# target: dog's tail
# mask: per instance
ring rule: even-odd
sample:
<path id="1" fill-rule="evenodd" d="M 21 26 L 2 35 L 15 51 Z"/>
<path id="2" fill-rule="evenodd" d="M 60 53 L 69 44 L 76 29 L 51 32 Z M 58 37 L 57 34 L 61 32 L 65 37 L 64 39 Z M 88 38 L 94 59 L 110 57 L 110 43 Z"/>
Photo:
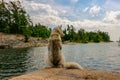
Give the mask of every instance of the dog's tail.
<path id="1" fill-rule="evenodd" d="M 74 62 L 68 62 L 64 64 L 64 68 L 69 69 L 81 69 L 82 70 L 83 69 L 78 63 Z"/>

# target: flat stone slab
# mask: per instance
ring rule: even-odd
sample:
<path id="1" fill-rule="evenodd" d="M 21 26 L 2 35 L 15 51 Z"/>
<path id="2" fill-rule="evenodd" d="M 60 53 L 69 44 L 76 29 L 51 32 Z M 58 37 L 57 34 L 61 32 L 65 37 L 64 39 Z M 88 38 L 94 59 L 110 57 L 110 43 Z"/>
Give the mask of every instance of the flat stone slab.
<path id="1" fill-rule="evenodd" d="M 114 72 L 99 70 L 87 70 L 71 69 L 64 69 L 56 68 L 53 68 L 49 69 L 43 69 L 39 70 L 23 75 L 16 77 L 15 77 L 9 80 L 120 80 L 120 73 L 118 72 Z"/>

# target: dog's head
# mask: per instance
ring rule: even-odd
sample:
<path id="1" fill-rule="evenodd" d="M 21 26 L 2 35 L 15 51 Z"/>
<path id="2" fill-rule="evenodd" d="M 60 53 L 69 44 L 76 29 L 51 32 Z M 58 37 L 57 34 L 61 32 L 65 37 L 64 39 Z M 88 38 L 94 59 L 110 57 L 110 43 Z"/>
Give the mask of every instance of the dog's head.
<path id="1" fill-rule="evenodd" d="M 61 37 L 65 35 L 64 34 L 62 30 L 62 25 L 58 26 L 53 29 L 59 34 L 60 34 Z"/>

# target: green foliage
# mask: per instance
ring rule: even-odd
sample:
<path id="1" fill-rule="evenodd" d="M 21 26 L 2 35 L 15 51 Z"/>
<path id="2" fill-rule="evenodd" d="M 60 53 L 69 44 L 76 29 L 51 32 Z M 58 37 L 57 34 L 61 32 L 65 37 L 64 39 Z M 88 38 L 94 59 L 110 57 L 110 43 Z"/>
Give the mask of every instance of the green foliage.
<path id="1" fill-rule="evenodd" d="M 8 20 L 9 12 L 7 8 L 6 7 L 7 3 L 3 2 L 5 1 L 0 1 L 0 31 L 4 31 L 4 27 L 5 29 L 7 25 L 8 27 Z"/>
<path id="2" fill-rule="evenodd" d="M 25 38 L 25 42 L 29 42 L 29 37 L 31 36 L 31 32 L 29 28 L 27 27 L 23 27 L 23 34 Z"/>
<path id="3" fill-rule="evenodd" d="M 49 28 L 45 26 L 40 24 L 36 24 L 35 26 L 32 26 L 28 29 L 30 29 L 32 33 L 31 32 L 31 36 L 36 37 L 48 38 L 50 34 L 50 29 Z"/>
<path id="4" fill-rule="evenodd" d="M 1 1 L 0 2 L 0 32 L 12 33 L 16 33 L 23 34 L 23 32 L 21 26 L 29 26 L 31 22 L 29 17 L 26 13 L 26 12 L 22 7 L 20 1 L 11 1 L 8 3 L 3 0 Z M 8 30 L 9 27 L 9 32 Z"/>
<path id="5" fill-rule="evenodd" d="M 110 38 L 107 32 L 103 32 L 99 31 L 95 32 L 90 31 L 92 32 L 87 32 L 83 29 L 80 29 L 76 32 L 73 26 L 71 25 L 70 27 L 68 24 L 67 29 L 64 29 L 63 32 L 65 34 L 63 38 L 61 39 L 64 41 L 72 41 L 85 43 L 90 42 L 109 42 L 110 40 Z"/>
<path id="6" fill-rule="evenodd" d="M 7 26 L 2 30 L 6 33 L 10 33 L 10 28 L 11 27 Z"/>

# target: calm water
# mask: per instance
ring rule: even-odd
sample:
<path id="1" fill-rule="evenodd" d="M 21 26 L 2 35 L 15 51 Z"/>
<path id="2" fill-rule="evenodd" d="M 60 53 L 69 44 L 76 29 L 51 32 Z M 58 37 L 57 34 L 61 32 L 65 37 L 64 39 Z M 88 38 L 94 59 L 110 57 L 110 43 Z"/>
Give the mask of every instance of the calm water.
<path id="1" fill-rule="evenodd" d="M 120 72 L 120 46 L 117 45 L 117 43 L 91 43 L 87 44 L 81 44 L 67 45 L 63 45 L 62 51 L 64 54 L 67 62 L 68 61 L 73 61 L 77 62 L 83 66 L 84 68 L 95 69 L 100 69 L 104 70 L 115 71 Z M 46 53 L 47 55 L 47 47 L 34 47 L 36 48 L 32 48 L 16 49 L 0 49 L 0 78 L 2 78 L 13 75 L 19 75 L 33 71 L 38 69 L 43 68 L 44 64 L 44 58 L 43 58 Z"/>

